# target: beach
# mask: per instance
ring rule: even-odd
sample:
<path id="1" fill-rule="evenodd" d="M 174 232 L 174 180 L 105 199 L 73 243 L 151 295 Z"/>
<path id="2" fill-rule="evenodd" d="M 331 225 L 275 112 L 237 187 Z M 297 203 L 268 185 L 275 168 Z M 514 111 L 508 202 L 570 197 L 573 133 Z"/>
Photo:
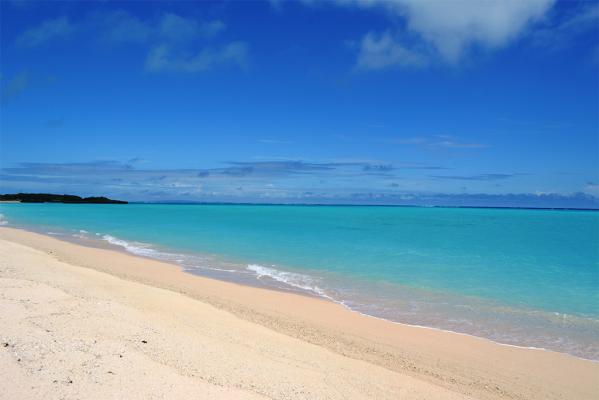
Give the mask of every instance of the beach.
<path id="1" fill-rule="evenodd" d="M 502 345 L 472 336 L 398 324 L 352 312 L 342 306 L 318 298 L 209 279 L 185 273 L 177 266 L 108 249 L 86 247 L 27 231 L 3 227 L 0 231 L 0 264 L 2 336 L 0 380 L 5 383 L 0 398 L 189 398 L 313 398 L 534 399 L 592 399 L 599 393 L 597 363 L 554 352 Z"/>
<path id="2" fill-rule="evenodd" d="M 0 97 L 0 400 L 41 399 L 339 399 L 599 400 L 599 46 L 599 2 L 577 0 L 503 0 L 165 1 L 34 1 L 0 0 L 2 74 Z"/>

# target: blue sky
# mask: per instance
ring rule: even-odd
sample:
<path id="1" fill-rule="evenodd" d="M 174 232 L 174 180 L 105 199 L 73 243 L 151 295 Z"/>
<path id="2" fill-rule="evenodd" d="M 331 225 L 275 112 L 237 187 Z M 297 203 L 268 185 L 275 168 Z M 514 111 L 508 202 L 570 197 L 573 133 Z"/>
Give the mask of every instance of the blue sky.
<path id="1" fill-rule="evenodd" d="M 0 190 L 106 195 L 131 200 L 233 201 L 598 207 L 599 203 L 599 6 L 594 2 L 557 2 L 546 0 L 473 2 L 343 0 L 326 2 L 294 1 L 197 3 L 189 2 L 1 2 Z"/>

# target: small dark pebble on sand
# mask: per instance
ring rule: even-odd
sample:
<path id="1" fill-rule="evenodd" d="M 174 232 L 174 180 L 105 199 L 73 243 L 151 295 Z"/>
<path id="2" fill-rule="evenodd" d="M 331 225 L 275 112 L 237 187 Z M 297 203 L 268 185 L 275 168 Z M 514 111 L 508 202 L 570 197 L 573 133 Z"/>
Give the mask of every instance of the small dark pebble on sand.
<path id="1" fill-rule="evenodd" d="M 140 341 L 145 344 L 147 344 L 147 341 L 145 340 Z"/>

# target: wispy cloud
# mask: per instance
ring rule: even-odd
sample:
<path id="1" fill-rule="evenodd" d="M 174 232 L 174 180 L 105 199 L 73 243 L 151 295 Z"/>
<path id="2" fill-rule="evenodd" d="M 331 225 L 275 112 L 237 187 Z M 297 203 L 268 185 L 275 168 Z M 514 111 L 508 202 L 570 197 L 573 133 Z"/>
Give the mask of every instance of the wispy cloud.
<path id="1" fill-rule="evenodd" d="M 446 139 L 435 142 L 434 142 L 429 145 L 437 147 L 454 148 L 484 148 L 489 147 L 488 145 L 479 143 L 473 143 L 459 142 L 452 140 Z"/>
<path id="2" fill-rule="evenodd" d="M 22 163 L 16 166 L 0 170 L 0 188 L 4 191 L 52 191 L 78 193 L 89 195 L 109 195 L 132 199 L 170 199 L 185 198 L 189 200 L 224 199 L 232 200 L 242 198 L 247 201 L 251 199 L 278 199 L 282 201 L 296 201 L 305 197 L 303 193 L 312 192 L 316 196 L 332 199 L 340 199 L 357 190 L 398 191 L 388 184 L 402 178 L 398 175 L 405 171 L 413 171 L 439 169 L 444 167 L 419 164 L 370 160 L 335 160 L 315 161 L 293 160 L 235 161 L 225 162 L 222 166 L 202 169 L 154 169 L 141 167 L 143 161 L 135 157 L 126 161 L 104 160 L 85 162 L 55 163 Z"/>
<path id="3" fill-rule="evenodd" d="M 511 193 L 501 194 L 467 193 L 395 193 L 357 192 L 343 198 L 335 198 L 328 201 L 342 203 L 383 204 L 412 205 L 437 206 L 454 206 L 461 207 L 465 206 L 482 207 L 541 207 L 588 208 L 595 209 L 599 208 L 599 197 L 580 192 L 562 194 L 558 193 Z"/>
<path id="4" fill-rule="evenodd" d="M 257 175 L 280 175 L 301 174 L 312 173 L 318 171 L 329 171 L 334 169 L 340 165 L 332 163 L 315 163 L 298 160 L 296 161 L 271 161 L 229 162 L 231 167 L 223 169 L 221 173 L 239 175 L 248 175 L 252 174 Z"/>
<path id="5" fill-rule="evenodd" d="M 8 80 L 6 84 L 2 86 L 1 95 L 1 103 L 4 104 L 20 96 L 28 87 L 30 83 L 30 78 L 27 72 L 21 71 Z"/>
<path id="6" fill-rule="evenodd" d="M 402 177 L 393 174 L 405 168 L 425 168 L 417 165 L 368 161 L 335 161 L 309 162 L 300 160 L 292 161 L 238 161 L 226 163 L 224 167 L 205 169 L 143 169 L 136 166 L 143 161 L 135 157 L 125 161 L 103 160 L 87 162 L 57 163 L 23 163 L 15 167 L 0 169 L 0 191 L 43 191 L 73 193 L 84 195 L 106 195 L 132 200 L 238 201 L 298 203 L 452 205 L 577 207 L 599 207 L 599 193 L 595 193 L 597 185 L 590 181 L 586 188 L 587 193 L 549 193 L 489 194 L 441 193 L 410 189 L 410 180 L 401 179 L 401 185 L 396 181 Z M 438 176 L 432 179 L 479 181 L 500 181 L 524 174 L 489 173 L 491 174 Z"/>
<path id="7" fill-rule="evenodd" d="M 392 164 L 367 164 L 362 167 L 363 171 L 372 172 L 387 172 L 392 171 L 396 169 Z"/>
<path id="8" fill-rule="evenodd" d="M 89 25 L 91 29 L 97 32 L 100 40 L 106 43 L 147 43 L 155 33 L 156 28 L 149 23 L 123 10 L 115 10 L 108 12 L 98 12 L 90 15 L 89 20 Z"/>
<path id="9" fill-rule="evenodd" d="M 512 173 L 508 174 L 502 173 L 486 173 L 488 174 L 466 175 L 433 175 L 430 177 L 437 179 L 461 180 L 476 181 L 490 181 L 503 180 L 521 176 L 528 175 L 523 173 Z"/>
<path id="10" fill-rule="evenodd" d="M 159 32 L 161 36 L 174 40 L 188 40 L 203 36 L 206 37 L 212 37 L 225 30 L 226 26 L 222 21 L 218 20 L 203 22 L 188 18 L 182 17 L 173 13 L 165 13 L 162 17 L 159 23 Z"/>
<path id="11" fill-rule="evenodd" d="M 186 17 L 174 13 L 166 12 L 155 18 L 149 19 L 143 19 L 124 10 L 112 10 L 108 11 L 95 12 L 89 15 L 84 25 L 97 34 L 102 41 L 109 43 L 135 43 L 150 44 L 158 42 L 182 43 L 200 39 L 206 40 L 214 37 L 226 29 L 226 24 L 220 20 L 210 20 L 204 21 Z"/>
<path id="12" fill-rule="evenodd" d="M 583 187 L 582 191 L 585 193 L 599 198 L 599 183 L 593 182 L 587 182 L 585 186 Z"/>
<path id="13" fill-rule="evenodd" d="M 431 136 L 422 136 L 402 138 L 395 138 L 386 140 L 386 142 L 395 144 L 419 146 L 431 148 L 475 149 L 480 149 L 490 147 L 487 144 L 471 142 L 465 142 L 458 139 L 451 135 L 433 135 Z"/>
<path id="14" fill-rule="evenodd" d="M 46 173 L 50 174 L 60 172 L 68 172 L 73 173 L 82 172 L 114 170 L 131 170 L 132 166 L 126 163 L 122 163 L 114 160 L 96 160 L 98 161 L 82 162 L 52 163 L 24 162 L 20 163 L 18 167 L 10 168 L 4 168 L 4 171 L 12 173 Z"/>
<path id="15" fill-rule="evenodd" d="M 31 28 L 25 31 L 17 38 L 16 43 L 17 45 L 27 47 L 33 47 L 41 45 L 56 39 L 66 38 L 76 30 L 65 15 L 57 18 L 44 20 L 40 25 Z"/>
<path id="16" fill-rule="evenodd" d="M 38 26 L 25 31 L 17 39 L 17 45 L 30 47 L 44 45 L 52 40 L 69 36 L 75 32 L 92 36 L 102 43 L 112 45 L 131 45 L 146 46 L 148 50 L 145 61 L 145 70 L 152 72 L 170 71 L 192 73 L 206 71 L 219 66 L 231 66 L 244 68 L 248 65 L 249 45 L 242 41 L 215 41 L 217 36 L 226 29 L 226 24 L 220 20 L 211 20 L 203 21 L 168 12 L 151 19 L 143 19 L 123 10 L 113 10 L 89 14 L 85 21 L 75 25 L 65 16 L 44 21 Z"/>
<path id="17" fill-rule="evenodd" d="M 576 40 L 577 36 L 591 29 L 597 29 L 599 22 L 599 5 L 595 2 L 581 2 L 579 3 L 573 3 L 571 7 L 562 14 L 546 19 L 543 24 L 539 29 L 535 30 L 531 37 L 533 43 L 539 46 L 555 50 L 563 47 L 573 40 Z"/>
<path id="18" fill-rule="evenodd" d="M 417 164 L 400 163 L 396 164 L 366 161 L 334 161 L 312 162 L 300 160 L 238 161 L 224 162 L 224 166 L 204 169 L 147 169 L 138 167 L 146 161 L 135 157 L 124 162 L 112 160 L 102 160 L 86 162 L 48 163 L 24 162 L 15 167 L 1 169 L 4 176 L 11 176 L 13 180 L 35 178 L 36 182 L 45 177 L 62 178 L 66 182 L 74 181 L 83 183 L 86 179 L 93 180 L 101 180 L 108 184 L 116 182 L 112 180 L 118 178 L 120 186 L 126 182 L 132 184 L 147 183 L 176 184 L 189 183 L 198 184 L 198 180 L 223 183 L 228 182 L 238 183 L 237 179 L 244 179 L 255 183 L 274 178 L 282 178 L 287 184 L 291 178 L 346 178 L 350 179 L 375 175 L 395 177 L 392 173 L 403 170 L 441 169 L 442 167 Z"/>
<path id="19" fill-rule="evenodd" d="M 249 50 L 247 43 L 240 41 L 234 41 L 217 45 L 205 43 L 226 29 L 226 25 L 221 20 L 201 21 L 184 17 L 173 13 L 164 13 L 156 23 L 144 22 L 142 26 L 146 29 L 136 29 L 140 34 L 147 31 L 150 48 L 145 61 L 145 70 L 152 72 L 170 71 L 191 73 L 205 71 L 220 66 L 235 66 L 243 68 L 247 66 Z"/>
<path id="20" fill-rule="evenodd" d="M 184 51 L 174 49 L 172 45 L 168 44 L 161 44 L 151 49 L 147 57 L 145 65 L 146 70 L 154 72 L 165 71 L 196 72 L 200 72 L 208 70 L 217 66 L 231 66 L 246 67 L 248 58 L 248 46 L 243 42 L 232 42 L 224 46 L 216 49 L 210 48 L 204 48 L 196 53 L 188 54 Z"/>
<path id="21" fill-rule="evenodd" d="M 388 31 L 381 34 L 370 32 L 363 37 L 358 46 L 359 50 L 356 63 L 356 69 L 361 70 L 377 70 L 395 66 L 400 67 L 422 67 L 428 63 L 427 58 L 419 52 L 411 49 L 400 43 L 396 37 Z"/>
<path id="22" fill-rule="evenodd" d="M 259 139 L 258 142 L 265 144 L 289 144 L 293 143 L 291 141 L 275 139 Z"/>

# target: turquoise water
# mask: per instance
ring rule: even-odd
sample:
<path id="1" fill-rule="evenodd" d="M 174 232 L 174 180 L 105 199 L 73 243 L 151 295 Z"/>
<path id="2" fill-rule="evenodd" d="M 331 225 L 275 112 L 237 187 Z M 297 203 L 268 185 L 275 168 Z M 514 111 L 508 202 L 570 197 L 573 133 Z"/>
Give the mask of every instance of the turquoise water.
<path id="1" fill-rule="evenodd" d="M 428 326 L 481 336 L 503 343 L 552 349 L 591 359 L 599 359 L 599 212 L 583 211 L 385 207 L 238 205 L 182 205 L 136 204 L 124 205 L 1 204 L 0 211 L 7 226 L 22 226 L 52 234 L 104 241 L 141 255 L 177 262 L 190 272 L 240 282 L 308 293 L 329 298 L 359 312 L 399 322 Z"/>

